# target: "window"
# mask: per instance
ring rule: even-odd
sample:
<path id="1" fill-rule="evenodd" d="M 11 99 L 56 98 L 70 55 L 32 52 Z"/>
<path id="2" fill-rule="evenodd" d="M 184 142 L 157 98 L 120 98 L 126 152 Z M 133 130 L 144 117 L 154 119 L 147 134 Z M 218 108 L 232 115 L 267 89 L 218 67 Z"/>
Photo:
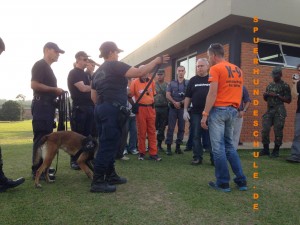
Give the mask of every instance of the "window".
<path id="1" fill-rule="evenodd" d="M 175 73 L 176 74 L 176 69 L 180 64 L 180 66 L 184 66 L 186 71 L 185 78 L 185 79 L 189 79 L 194 76 L 195 76 L 196 72 L 196 55 L 194 54 L 192 54 L 177 60 L 176 64 Z M 175 77 L 176 80 L 176 75 Z"/>
<path id="2" fill-rule="evenodd" d="M 300 46 L 286 43 L 273 42 L 269 41 L 263 41 L 262 39 L 262 41 L 258 43 L 258 57 L 260 64 L 281 65 L 287 67 L 296 67 L 300 62 Z"/>

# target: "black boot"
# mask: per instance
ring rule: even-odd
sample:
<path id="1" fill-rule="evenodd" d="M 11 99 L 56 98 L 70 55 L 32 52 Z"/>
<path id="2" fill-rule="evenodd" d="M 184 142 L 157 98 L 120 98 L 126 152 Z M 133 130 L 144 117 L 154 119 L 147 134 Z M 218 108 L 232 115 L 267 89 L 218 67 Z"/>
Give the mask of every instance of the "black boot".
<path id="1" fill-rule="evenodd" d="M 265 155 L 269 156 L 270 155 L 269 148 L 269 144 L 265 144 L 262 146 L 264 146 L 262 150 L 259 152 L 259 156 L 265 156 Z"/>
<path id="2" fill-rule="evenodd" d="M 159 140 L 157 145 L 158 151 L 163 152 L 164 152 L 164 150 L 161 145 L 163 143 L 160 141 Z"/>
<path id="3" fill-rule="evenodd" d="M 182 150 L 180 148 L 180 144 L 176 144 L 176 146 L 175 153 L 178 154 L 183 154 Z"/>
<path id="4" fill-rule="evenodd" d="M 3 192 L 10 188 L 13 188 L 18 186 L 23 183 L 24 183 L 25 179 L 22 177 L 15 180 L 9 179 L 5 176 L 2 169 L 2 165 L 1 164 L 0 171 L 0 192 Z"/>
<path id="5" fill-rule="evenodd" d="M 167 144 L 167 148 L 166 155 L 167 155 L 171 156 L 172 154 L 171 148 L 171 144 Z"/>
<path id="6" fill-rule="evenodd" d="M 280 157 L 279 156 L 279 151 L 280 145 L 276 145 L 275 143 L 275 146 L 272 153 L 271 152 L 271 157 L 274 158 Z"/>
<path id="7" fill-rule="evenodd" d="M 122 184 L 123 184 L 127 183 L 127 179 L 119 176 L 118 175 L 115 170 L 115 168 L 110 169 L 108 172 L 107 172 L 105 180 L 107 181 L 109 185 Z"/>
<path id="8" fill-rule="evenodd" d="M 100 192 L 104 193 L 115 192 L 116 190 L 116 186 L 114 185 L 109 185 L 107 181 L 105 179 L 105 175 L 103 174 L 96 174 L 95 172 L 91 186 L 90 192 Z"/>

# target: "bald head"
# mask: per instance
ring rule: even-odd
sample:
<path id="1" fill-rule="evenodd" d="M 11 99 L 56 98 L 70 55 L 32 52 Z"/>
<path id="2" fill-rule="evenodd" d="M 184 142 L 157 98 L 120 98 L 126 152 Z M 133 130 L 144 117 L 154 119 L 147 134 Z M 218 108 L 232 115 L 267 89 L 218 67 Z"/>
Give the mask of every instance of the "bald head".
<path id="1" fill-rule="evenodd" d="M 1 37 L 0 38 L 0 55 L 4 50 L 5 52 L 5 45 Z"/>

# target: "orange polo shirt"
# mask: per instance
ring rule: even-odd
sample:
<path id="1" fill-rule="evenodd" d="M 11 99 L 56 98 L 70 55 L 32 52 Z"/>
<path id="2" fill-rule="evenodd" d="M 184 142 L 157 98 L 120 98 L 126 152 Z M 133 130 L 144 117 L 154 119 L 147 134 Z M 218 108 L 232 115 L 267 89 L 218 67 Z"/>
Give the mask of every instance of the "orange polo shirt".
<path id="1" fill-rule="evenodd" d="M 133 80 L 130 86 L 130 90 L 131 96 L 135 97 L 136 101 L 142 93 L 149 81 L 147 82 L 141 82 L 139 78 L 138 78 L 134 80 Z M 155 82 L 152 82 L 148 88 L 146 92 L 143 96 L 139 102 L 139 104 L 146 104 L 146 105 L 155 103 L 154 102 L 154 95 L 156 95 L 155 84 Z"/>
<path id="2" fill-rule="evenodd" d="M 218 82 L 218 90 L 216 100 L 214 106 L 218 107 L 223 106 L 229 106 L 231 105 L 238 108 L 241 102 L 242 96 L 243 78 L 243 74 L 241 69 L 235 65 L 225 61 L 223 61 L 211 67 L 209 73 L 209 82 Z"/>

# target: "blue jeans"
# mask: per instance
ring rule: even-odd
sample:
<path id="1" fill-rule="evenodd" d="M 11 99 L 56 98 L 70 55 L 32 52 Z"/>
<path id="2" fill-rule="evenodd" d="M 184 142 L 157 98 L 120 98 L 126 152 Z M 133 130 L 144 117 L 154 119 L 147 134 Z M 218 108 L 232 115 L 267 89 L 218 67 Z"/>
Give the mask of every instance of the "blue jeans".
<path id="1" fill-rule="evenodd" d="M 130 116 L 128 120 L 129 136 L 128 151 L 131 152 L 134 150 L 137 150 L 137 132 L 136 121 L 136 117 L 134 116 Z"/>
<path id="2" fill-rule="evenodd" d="M 239 156 L 233 145 L 233 124 L 235 119 L 237 115 L 237 110 L 234 108 L 229 106 L 227 107 L 213 107 L 210 112 L 208 123 L 213 154 L 214 158 L 215 168 L 216 184 L 219 185 L 224 184 L 228 184 L 230 180 L 230 176 L 228 168 L 227 161 L 228 160 L 233 172 L 236 176 L 233 182 L 237 183 L 245 182 L 246 178 L 243 172 Z"/>
<path id="3" fill-rule="evenodd" d="M 192 119 L 190 119 L 189 122 L 190 122 L 189 129 L 189 134 L 188 139 L 186 144 L 186 148 L 188 149 L 192 149 L 193 147 L 193 136 L 192 123 Z"/>
<path id="4" fill-rule="evenodd" d="M 108 170 L 114 166 L 115 156 L 117 152 L 120 147 L 121 134 L 122 130 L 119 124 L 119 114 L 120 110 L 114 106 L 105 102 L 101 104 L 95 106 L 95 117 L 99 138 L 99 148 L 96 155 L 94 167 L 94 174 L 105 174 Z"/>
<path id="5" fill-rule="evenodd" d="M 291 148 L 291 156 L 296 159 L 300 160 L 300 113 L 296 113 L 295 124 L 294 137 L 293 142 Z"/>

